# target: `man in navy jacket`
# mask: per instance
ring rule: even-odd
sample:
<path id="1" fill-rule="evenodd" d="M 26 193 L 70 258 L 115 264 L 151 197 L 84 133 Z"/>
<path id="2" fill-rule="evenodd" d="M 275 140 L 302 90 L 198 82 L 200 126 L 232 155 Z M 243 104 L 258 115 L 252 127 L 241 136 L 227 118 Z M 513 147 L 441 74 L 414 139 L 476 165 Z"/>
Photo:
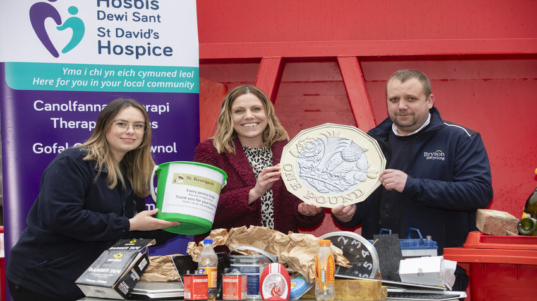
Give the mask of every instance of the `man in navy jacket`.
<path id="1" fill-rule="evenodd" d="M 439 255 L 443 254 L 443 247 L 459 247 L 463 245 L 469 232 L 477 230 L 475 220 L 477 208 L 486 208 L 491 202 L 493 195 L 490 166 L 487 154 L 480 134 L 464 127 L 442 120 L 439 111 L 433 106 L 435 100 L 429 80 L 425 74 L 417 70 L 405 69 L 394 72 L 387 83 L 386 92 L 389 117 L 367 133 L 378 141 L 387 160 L 387 167 L 378 180 L 383 184 L 362 203 L 348 206 L 339 205 L 331 211 L 340 225 L 350 228 L 362 224 L 362 234 L 365 238 L 372 239 L 374 234 L 378 234 L 381 228 L 390 229 L 402 238 L 407 238 L 409 227 L 418 228 L 423 235 L 430 235 L 434 241 L 438 241 Z M 464 284 L 458 290 L 465 290 Z"/>

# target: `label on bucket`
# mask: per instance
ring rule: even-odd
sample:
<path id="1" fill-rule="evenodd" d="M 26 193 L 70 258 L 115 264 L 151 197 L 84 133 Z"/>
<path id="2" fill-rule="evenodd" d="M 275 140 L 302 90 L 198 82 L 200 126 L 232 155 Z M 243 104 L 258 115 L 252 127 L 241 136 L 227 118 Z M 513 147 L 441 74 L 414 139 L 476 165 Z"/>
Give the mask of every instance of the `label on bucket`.
<path id="1" fill-rule="evenodd" d="M 259 265 L 243 265 L 231 264 L 230 267 L 232 270 L 235 269 L 242 273 L 260 273 L 260 269 Z"/>
<path id="2" fill-rule="evenodd" d="M 184 185 L 188 185 L 194 187 L 203 188 L 207 190 L 211 191 L 217 194 L 221 191 L 221 185 L 213 180 L 201 176 L 188 174 L 184 173 L 174 173 L 172 177 L 172 184 Z"/>
<path id="3" fill-rule="evenodd" d="M 213 222 L 220 192 L 223 180 L 222 174 L 217 171 L 202 166 L 182 164 L 184 165 L 170 165 L 168 175 L 162 208 L 162 212 L 169 213 L 178 213 L 196 216 Z"/>

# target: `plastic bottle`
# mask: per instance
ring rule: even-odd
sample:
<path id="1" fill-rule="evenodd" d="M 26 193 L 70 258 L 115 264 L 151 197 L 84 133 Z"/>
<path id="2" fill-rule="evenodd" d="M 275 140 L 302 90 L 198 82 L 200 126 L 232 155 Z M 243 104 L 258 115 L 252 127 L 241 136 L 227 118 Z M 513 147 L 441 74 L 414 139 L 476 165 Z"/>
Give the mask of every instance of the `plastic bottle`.
<path id="1" fill-rule="evenodd" d="M 335 263 L 333 255 L 331 251 L 331 240 L 320 240 L 319 243 L 319 248 L 315 263 L 315 271 L 316 281 L 315 294 L 316 300 L 335 300 L 335 290 L 334 286 L 335 274 Z"/>
<path id="2" fill-rule="evenodd" d="M 204 245 L 198 261 L 198 273 L 204 274 L 208 274 L 208 300 L 215 300 L 217 296 L 218 291 L 217 284 L 217 274 L 218 258 L 214 250 L 212 245 L 213 241 L 212 239 L 204 239 L 203 244 Z"/>
<path id="3" fill-rule="evenodd" d="M 520 220 L 517 226 L 518 230 L 521 235 L 528 236 L 537 236 L 537 221 L 535 218 L 531 218 L 527 217 Z"/>

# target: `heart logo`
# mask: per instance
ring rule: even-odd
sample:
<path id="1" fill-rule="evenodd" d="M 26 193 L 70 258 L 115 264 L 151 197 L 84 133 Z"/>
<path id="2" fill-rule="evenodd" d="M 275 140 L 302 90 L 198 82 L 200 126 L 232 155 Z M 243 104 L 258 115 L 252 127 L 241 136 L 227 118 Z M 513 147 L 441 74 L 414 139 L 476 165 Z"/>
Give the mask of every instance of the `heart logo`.
<path id="1" fill-rule="evenodd" d="M 45 20 L 50 17 L 58 26 L 55 28 L 59 31 L 63 31 L 68 28 L 72 28 L 72 35 L 70 40 L 66 46 L 60 51 L 64 54 L 75 48 L 81 41 L 85 33 L 85 26 L 83 21 L 79 18 L 75 16 L 78 12 L 78 8 L 74 6 L 69 7 L 68 10 L 69 14 L 74 15 L 62 23 L 62 17 L 55 7 L 49 3 L 45 2 L 38 2 L 31 6 L 29 13 L 32 26 L 37 36 L 41 42 L 54 58 L 58 58 L 59 54 L 52 42 L 45 27 Z M 47 0 L 50 2 L 56 2 L 56 0 Z"/>

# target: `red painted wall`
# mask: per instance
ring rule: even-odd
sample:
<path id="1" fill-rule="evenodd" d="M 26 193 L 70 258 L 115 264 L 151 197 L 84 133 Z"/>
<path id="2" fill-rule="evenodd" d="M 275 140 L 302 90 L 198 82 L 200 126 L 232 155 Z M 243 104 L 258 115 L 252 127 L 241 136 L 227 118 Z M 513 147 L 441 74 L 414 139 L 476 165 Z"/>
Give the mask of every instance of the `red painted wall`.
<path id="1" fill-rule="evenodd" d="M 449 0 L 408 0 L 404 1 L 388 0 L 279 0 L 263 1 L 241 0 L 218 1 L 210 0 L 197 0 L 200 43 L 288 42 L 374 40 L 385 40 L 488 39 L 500 38 L 505 39 L 535 37 L 537 2 L 530 0 Z"/>
<path id="2" fill-rule="evenodd" d="M 200 77 L 226 86 L 228 90 L 240 84 L 257 84 L 273 97 L 277 114 L 292 137 L 305 128 L 328 122 L 354 125 L 367 130 L 387 117 L 384 93 L 386 79 L 397 69 L 412 68 L 424 71 L 431 79 L 437 105 L 444 119 L 466 126 L 481 133 L 491 162 L 495 196 L 489 209 L 504 210 L 520 218 L 524 203 L 537 184 L 534 171 L 537 166 L 537 60 L 537 2 L 529 0 L 419 1 L 342 0 L 338 1 L 296 0 L 253 1 L 249 0 L 219 1 L 197 0 L 200 48 Z M 318 228 L 302 230 L 317 235 L 339 230 L 328 213 L 323 223 Z M 215 123 L 207 122 L 202 125 L 203 140 L 208 137 Z M 220 106 L 221 97 L 208 98 L 207 105 Z M 200 98 L 206 91 L 200 89 Z"/>

